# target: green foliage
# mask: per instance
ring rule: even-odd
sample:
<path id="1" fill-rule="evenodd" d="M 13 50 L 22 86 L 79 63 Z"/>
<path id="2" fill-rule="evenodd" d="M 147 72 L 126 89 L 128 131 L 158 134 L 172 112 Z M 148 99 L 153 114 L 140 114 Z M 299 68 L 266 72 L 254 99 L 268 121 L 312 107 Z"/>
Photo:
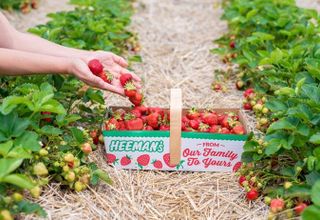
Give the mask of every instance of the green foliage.
<path id="1" fill-rule="evenodd" d="M 98 168 L 95 164 L 88 161 L 87 155 L 82 152 L 81 148 L 83 143 L 88 143 L 95 149 L 92 138 L 89 133 L 92 130 L 100 130 L 106 109 L 105 100 L 101 91 L 85 87 L 83 83 L 71 76 L 59 75 L 45 75 L 41 76 L 7 77 L 0 78 L 0 169 L 0 210 L 9 210 L 14 216 L 22 212 L 27 214 L 34 213 L 45 217 L 45 212 L 38 204 L 32 203 L 24 199 L 15 199 L 15 193 L 23 194 L 23 190 L 28 190 L 33 197 L 37 198 L 41 193 L 41 187 L 52 181 L 57 181 L 63 186 L 78 191 L 85 189 L 90 184 L 96 185 L 100 179 L 111 185 L 109 175 Z M 56 43 L 72 47 L 89 50 L 106 50 L 122 54 L 134 47 L 137 42 L 133 33 L 129 32 L 126 28 L 130 23 L 130 17 L 132 13 L 131 2 L 127 0 L 80 0 L 82 1 L 70 1 L 76 5 L 76 9 L 72 11 L 50 14 L 51 21 L 46 24 L 30 29 L 31 32 Z M 13 7 L 21 7 L 11 4 L 15 1 L 1 1 L 0 6 Z"/>
<path id="2" fill-rule="evenodd" d="M 231 0 L 224 3 L 225 11 L 222 18 L 228 21 L 230 33 L 215 41 L 220 44 L 220 48 L 211 52 L 221 54 L 234 53 L 238 54 L 232 61 L 238 65 L 241 72 L 241 79 L 247 86 L 254 87 L 257 92 L 269 98 L 266 106 L 271 112 L 268 121 L 273 121 L 267 130 L 263 141 L 253 138 L 245 144 L 242 160 L 247 163 L 253 163 L 253 166 L 244 166 L 241 171 L 244 176 L 251 171 L 262 184 L 262 193 L 274 197 L 279 196 L 294 202 L 301 201 L 313 202 L 315 204 L 306 209 L 303 215 L 303 219 L 314 219 L 320 215 L 317 192 L 319 186 L 315 182 L 320 179 L 320 70 L 320 56 L 319 16 L 317 12 L 313 10 L 298 8 L 293 0 L 280 1 L 272 0 Z M 293 186 L 288 189 L 283 188 L 284 182 L 290 182 Z M 235 42 L 235 49 L 228 46 L 231 41 Z"/>

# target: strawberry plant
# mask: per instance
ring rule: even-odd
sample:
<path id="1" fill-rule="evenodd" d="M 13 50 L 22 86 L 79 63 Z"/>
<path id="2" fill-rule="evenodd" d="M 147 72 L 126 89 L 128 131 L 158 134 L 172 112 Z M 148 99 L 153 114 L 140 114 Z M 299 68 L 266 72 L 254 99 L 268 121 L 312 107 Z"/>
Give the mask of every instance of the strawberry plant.
<path id="1" fill-rule="evenodd" d="M 13 10 L 11 9 L 19 10 L 23 13 L 27 13 L 30 12 L 31 9 L 37 9 L 38 7 L 38 0 L 2 0 L 0 3 L 0 8 L 2 8 L 8 10 Z"/>
<path id="2" fill-rule="evenodd" d="M 42 76 L 6 77 L 0 77 L 0 120 L 2 125 L 0 129 L 0 219 L 11 219 L 18 216 L 22 211 L 27 214 L 34 213 L 44 217 L 47 213 L 36 203 L 30 202 L 27 198 L 31 197 L 38 198 L 47 184 L 53 181 L 58 182 L 65 188 L 79 192 L 86 189 L 90 184 L 95 185 L 99 179 L 111 184 L 108 175 L 87 159 L 89 154 L 95 150 L 100 141 L 101 132 L 100 130 L 106 109 L 102 91 L 91 89 L 73 77 L 62 75 L 42 75 Z M 90 50 L 111 50 L 118 53 L 124 53 L 128 50 L 134 50 L 137 46 L 136 37 L 130 32 L 126 30 L 132 12 L 130 1 L 124 0 L 118 1 L 84 0 L 72 2 L 77 5 L 76 10 L 49 15 L 53 19 L 46 24 L 30 29 L 30 32 L 60 44 Z M 88 65 L 92 71 L 108 82 L 109 74 L 102 71 L 97 62 Z M 110 162 L 115 163 L 121 160 L 108 155 Z M 120 162 L 124 163 L 131 163 L 129 156 Z M 1 1 L 0 7 L 10 1 Z"/>
<path id="3" fill-rule="evenodd" d="M 293 209 L 294 213 L 288 210 L 288 215 L 302 215 L 303 219 L 316 219 L 320 214 L 319 203 L 316 193 L 320 176 L 319 156 L 320 132 L 319 106 L 320 102 L 319 52 L 319 17 L 317 12 L 313 10 L 298 8 L 293 0 L 284 1 L 264 0 L 230 0 L 223 3 L 225 11 L 222 18 L 227 20 L 231 31 L 216 41 L 220 46 L 211 52 L 222 54 L 224 60 L 238 64 L 238 79 L 236 85 L 238 89 L 248 88 L 244 93 L 244 108 L 254 112 L 258 118 L 257 128 L 266 134 L 260 137 L 251 137 L 244 147 L 245 151 L 242 156 L 243 164 L 238 172 L 240 176 L 239 183 L 251 194 L 253 189 L 265 196 L 266 203 L 270 205 L 270 217 L 274 217 L 277 213 L 285 209 Z"/>

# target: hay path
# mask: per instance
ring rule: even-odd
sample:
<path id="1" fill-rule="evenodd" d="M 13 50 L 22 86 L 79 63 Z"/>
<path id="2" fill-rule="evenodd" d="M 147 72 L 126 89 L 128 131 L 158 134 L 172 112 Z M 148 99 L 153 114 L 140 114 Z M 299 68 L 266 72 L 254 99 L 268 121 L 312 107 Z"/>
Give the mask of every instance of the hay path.
<path id="1" fill-rule="evenodd" d="M 217 173 L 194 173 L 139 171 L 127 171 L 114 169 L 106 165 L 102 156 L 102 149 L 92 155 L 91 159 L 99 164 L 101 168 L 108 172 L 114 181 L 112 187 L 103 184 L 81 193 L 68 192 L 60 190 L 58 185 L 51 184 L 46 190 L 38 201 L 48 211 L 48 219 L 120 219 L 212 219 L 223 220 L 237 219 L 241 220 L 266 219 L 267 209 L 260 200 L 251 204 L 245 201 L 243 190 L 237 185 L 237 178 L 233 174 Z M 210 54 L 209 49 L 214 47 L 212 40 L 222 35 L 226 30 L 226 24 L 219 20 L 222 11 L 217 6 L 218 0 L 139 0 L 136 4 L 137 12 L 134 17 L 132 27 L 138 34 L 142 49 L 143 63 L 134 65 L 134 71 L 145 79 L 144 89 L 147 96 L 146 105 L 168 107 L 170 88 L 175 87 L 182 88 L 184 96 L 184 106 L 211 107 L 239 107 L 241 103 L 241 93 L 236 91 L 230 82 L 228 93 L 213 93 L 210 88 L 215 69 L 228 68 L 221 64 L 218 57 Z M 46 21 L 45 15 L 50 12 L 67 10 L 73 7 L 66 5 L 67 0 L 52 1 L 48 0 L 42 0 L 39 10 L 33 11 L 27 15 L 21 15 L 14 13 L 6 14 L 11 22 L 20 30 L 24 31 L 33 26 Z M 109 94 L 108 99 L 110 105 L 123 105 L 124 102 L 129 105 L 125 100 Z M 32 215 L 24 219 L 36 219 Z"/>

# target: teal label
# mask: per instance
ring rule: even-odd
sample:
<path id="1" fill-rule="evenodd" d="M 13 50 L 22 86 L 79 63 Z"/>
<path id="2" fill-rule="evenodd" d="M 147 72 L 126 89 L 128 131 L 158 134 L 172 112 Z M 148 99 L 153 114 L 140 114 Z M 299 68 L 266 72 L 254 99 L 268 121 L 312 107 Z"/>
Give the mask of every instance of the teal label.
<path id="1" fill-rule="evenodd" d="M 139 140 L 141 141 L 129 140 L 112 140 L 109 144 L 109 151 L 114 152 L 155 152 L 162 153 L 164 150 L 164 144 L 162 140 L 156 141 L 145 141 Z"/>

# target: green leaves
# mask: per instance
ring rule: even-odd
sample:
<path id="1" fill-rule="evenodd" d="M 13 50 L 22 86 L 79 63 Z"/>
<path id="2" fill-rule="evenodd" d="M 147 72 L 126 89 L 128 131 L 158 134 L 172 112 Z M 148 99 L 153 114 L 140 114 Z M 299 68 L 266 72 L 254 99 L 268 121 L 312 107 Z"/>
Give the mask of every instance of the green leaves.
<path id="1" fill-rule="evenodd" d="M 66 112 L 64 108 L 61 103 L 60 103 L 54 99 L 53 100 L 54 95 L 53 88 L 50 84 L 46 83 L 42 83 L 44 84 L 41 84 L 39 89 L 35 90 L 34 91 L 34 87 L 32 88 L 33 92 L 31 96 L 31 94 L 23 96 L 11 95 L 13 96 L 6 97 L 3 101 L 2 105 L 0 106 L 0 110 L 2 114 L 6 115 L 10 113 L 19 106 L 26 106 L 32 113 L 41 112 L 45 111 L 60 114 L 65 114 Z"/>
<path id="2" fill-rule="evenodd" d="M 22 164 L 23 160 L 24 159 L 0 159 L 0 179 L 4 177 L 14 171 Z"/>
<path id="3" fill-rule="evenodd" d="M 313 143 L 314 144 L 320 144 L 320 132 L 319 132 L 315 134 L 310 137 L 309 142 Z"/>

